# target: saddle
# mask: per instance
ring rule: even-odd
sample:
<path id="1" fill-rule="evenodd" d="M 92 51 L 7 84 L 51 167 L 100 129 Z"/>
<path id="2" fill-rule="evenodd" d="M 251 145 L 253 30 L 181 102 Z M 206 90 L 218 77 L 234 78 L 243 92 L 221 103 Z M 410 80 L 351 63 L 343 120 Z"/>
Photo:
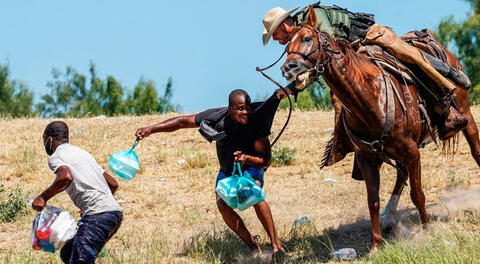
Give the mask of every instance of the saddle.
<path id="1" fill-rule="evenodd" d="M 422 85 L 430 87 L 435 86 L 434 82 L 428 80 L 420 70 L 412 65 L 406 65 L 387 52 L 380 46 L 372 44 L 357 46 L 357 53 L 364 54 L 377 64 L 384 72 L 388 72 L 398 78 L 402 83 L 409 84 L 414 84 L 417 88 L 419 85 L 419 80 L 424 80 Z M 335 126 L 331 138 L 326 144 L 321 164 L 320 169 L 334 164 L 344 159 L 347 154 L 354 151 L 354 147 L 350 139 L 347 134 L 344 123 L 340 118 L 335 119 Z M 399 92 L 394 88 L 396 97 L 402 106 L 403 111 L 407 110 L 405 104 L 413 103 L 418 104 L 424 126 L 422 130 L 422 136 L 417 144 L 420 148 L 431 142 L 436 142 L 434 127 L 430 118 L 433 114 L 430 105 L 432 105 L 431 98 L 424 99 L 426 92 L 421 89 L 417 89 L 416 98 L 411 102 L 405 102 L 403 98 L 399 96 Z M 444 48 L 434 37 L 428 29 L 420 31 L 412 31 L 405 34 L 401 38 L 411 45 L 418 48 L 424 52 L 444 62 L 448 61 L 445 53 Z M 364 180 L 355 157 L 352 173 L 352 177 L 357 180 Z M 430 138 L 425 140 L 427 133 L 430 133 Z M 430 89 L 434 91 L 437 89 Z"/>

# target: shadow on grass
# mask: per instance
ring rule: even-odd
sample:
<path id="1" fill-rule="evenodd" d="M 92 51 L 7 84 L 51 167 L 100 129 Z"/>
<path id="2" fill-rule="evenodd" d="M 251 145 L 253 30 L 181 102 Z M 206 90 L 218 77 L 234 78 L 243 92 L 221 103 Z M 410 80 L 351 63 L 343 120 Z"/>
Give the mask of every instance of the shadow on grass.
<path id="1" fill-rule="evenodd" d="M 357 252 L 358 257 L 362 258 L 367 256 L 371 245 L 370 238 L 371 227 L 369 218 L 359 218 L 354 222 L 341 225 L 335 228 L 330 228 L 319 231 L 314 224 L 308 224 L 292 225 L 284 227 L 283 230 L 279 230 L 280 236 L 287 253 L 287 258 L 286 263 L 325 263 L 333 260 L 333 253 L 335 249 L 348 248 L 354 248 Z M 203 232 L 191 238 L 185 246 L 182 255 L 183 256 L 205 261 L 209 263 L 264 263 L 270 260 L 269 256 L 264 255 L 261 259 L 253 259 L 249 257 L 249 250 L 243 243 L 234 233 L 227 229 L 219 230 L 217 229 L 210 232 Z M 417 230 L 421 229 L 420 219 L 417 211 L 415 207 L 401 210 L 396 214 L 400 224 L 389 233 L 383 232 L 383 235 L 386 241 L 393 243 L 399 238 L 412 236 L 414 232 L 411 230 Z M 260 242 L 263 249 L 270 249 L 270 245 L 268 237 L 264 236 Z M 431 222 L 440 221 L 447 221 L 446 219 L 437 215 L 430 214 L 429 217 Z"/>

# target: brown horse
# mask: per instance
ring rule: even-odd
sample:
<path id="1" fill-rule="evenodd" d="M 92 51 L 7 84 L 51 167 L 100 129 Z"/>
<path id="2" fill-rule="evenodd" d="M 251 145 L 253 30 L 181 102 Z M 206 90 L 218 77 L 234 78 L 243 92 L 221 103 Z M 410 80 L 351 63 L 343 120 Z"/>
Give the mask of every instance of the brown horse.
<path id="1" fill-rule="evenodd" d="M 318 30 L 315 25 L 316 17 L 313 8 L 309 8 L 310 17 L 308 21 L 296 28 L 287 47 L 288 56 L 282 67 L 283 76 L 290 80 L 308 71 L 321 74 L 343 107 L 341 118 L 355 154 L 355 159 L 366 183 L 372 230 L 372 251 L 377 250 L 377 246 L 383 242 L 381 233 L 379 211 L 380 207 L 379 192 L 380 178 L 379 169 L 384 162 L 395 161 L 397 169 L 397 181 L 391 198 L 386 208 L 387 215 L 392 216 L 396 210 L 399 197 L 407 178 L 410 180 L 411 198 L 419 213 L 424 227 L 429 221 L 425 207 L 425 197 L 421 184 L 421 169 L 419 144 L 432 135 L 422 133 L 422 112 L 417 103 L 417 91 L 413 84 L 408 84 L 398 77 L 382 69 L 365 55 L 357 54 L 348 43 L 335 41 L 327 34 Z M 473 157 L 480 167 L 480 142 L 476 125 L 470 110 L 467 91 L 457 87 L 455 100 L 461 113 L 468 119 L 469 123 L 463 132 L 470 146 Z M 451 53 L 447 52 L 449 64 L 460 69 L 461 65 Z M 402 96 L 394 96 L 395 92 Z"/>

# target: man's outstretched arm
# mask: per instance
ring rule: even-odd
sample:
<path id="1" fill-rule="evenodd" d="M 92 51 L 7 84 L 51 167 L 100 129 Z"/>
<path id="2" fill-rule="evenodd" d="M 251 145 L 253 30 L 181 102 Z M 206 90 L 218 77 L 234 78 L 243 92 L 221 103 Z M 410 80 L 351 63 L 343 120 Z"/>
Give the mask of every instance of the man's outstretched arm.
<path id="1" fill-rule="evenodd" d="M 53 183 L 34 200 L 32 204 L 33 208 L 38 211 L 42 211 L 46 205 L 47 201 L 57 194 L 67 189 L 73 180 L 73 176 L 70 170 L 67 166 L 61 166 L 55 171 L 56 177 Z"/>
<path id="2" fill-rule="evenodd" d="M 195 121 L 195 115 L 188 115 L 186 116 L 181 116 L 168 119 L 162 122 L 155 125 L 141 128 L 137 129 L 135 135 L 142 139 L 154 133 L 163 132 L 170 132 L 175 131 L 179 129 L 186 128 L 194 128 L 198 126 Z"/>

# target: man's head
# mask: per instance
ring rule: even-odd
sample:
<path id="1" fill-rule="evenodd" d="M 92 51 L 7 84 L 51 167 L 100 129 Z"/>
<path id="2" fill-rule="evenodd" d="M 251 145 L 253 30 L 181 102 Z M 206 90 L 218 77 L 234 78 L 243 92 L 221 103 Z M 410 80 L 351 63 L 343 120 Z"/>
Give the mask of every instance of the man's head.
<path id="1" fill-rule="evenodd" d="M 244 125 L 248 123 L 249 119 L 249 115 L 252 113 L 250 107 L 251 101 L 250 97 L 247 92 L 241 89 L 236 89 L 230 93 L 229 98 L 229 105 L 230 115 L 232 119 L 236 122 Z"/>
<path id="2" fill-rule="evenodd" d="M 55 151 L 58 146 L 64 143 L 69 143 L 69 130 L 67 124 L 62 121 L 54 121 L 47 125 L 44 131 L 43 136 L 44 146 L 46 151 L 48 155 L 52 155 Z"/>
<path id="3" fill-rule="evenodd" d="M 298 7 L 291 10 L 287 11 L 280 7 L 275 7 L 266 13 L 263 18 L 264 29 L 262 39 L 265 46 L 273 35 L 273 39 L 279 41 L 280 44 L 285 45 L 288 41 L 291 32 L 293 28 L 293 19 L 290 15 L 298 9 Z"/>

